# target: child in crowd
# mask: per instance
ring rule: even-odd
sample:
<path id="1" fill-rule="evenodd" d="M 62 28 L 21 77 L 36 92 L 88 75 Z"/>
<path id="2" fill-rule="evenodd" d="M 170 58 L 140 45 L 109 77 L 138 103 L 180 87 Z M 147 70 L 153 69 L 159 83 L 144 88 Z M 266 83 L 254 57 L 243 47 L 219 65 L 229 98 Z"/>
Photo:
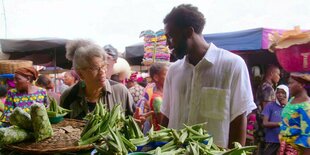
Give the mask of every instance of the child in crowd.
<path id="1" fill-rule="evenodd" d="M 168 65 L 165 63 L 155 63 L 150 67 L 150 71 L 149 72 L 153 82 L 155 83 L 155 88 L 153 93 L 151 97 L 150 103 L 150 107 L 151 111 L 155 111 L 154 112 L 152 116 L 152 124 L 154 128 L 154 130 L 160 130 L 160 126 L 159 125 L 161 118 L 160 112 L 160 108 L 162 103 L 163 91 L 163 87 L 166 75 L 168 69 Z"/>
<path id="2" fill-rule="evenodd" d="M 145 87 L 143 97 L 138 101 L 136 111 L 140 111 L 142 116 L 144 116 L 147 120 L 144 122 L 143 127 L 143 133 L 146 134 L 149 130 L 151 127 L 151 123 L 153 126 L 155 131 L 160 129 L 159 122 L 161 118 L 160 111 L 160 107 L 162 103 L 163 91 L 163 87 L 166 75 L 166 73 L 168 69 L 168 63 L 163 63 L 157 62 L 153 64 L 152 64 L 149 70 L 149 74 L 152 81 Z M 152 117 L 148 118 L 149 115 L 152 115 Z"/>

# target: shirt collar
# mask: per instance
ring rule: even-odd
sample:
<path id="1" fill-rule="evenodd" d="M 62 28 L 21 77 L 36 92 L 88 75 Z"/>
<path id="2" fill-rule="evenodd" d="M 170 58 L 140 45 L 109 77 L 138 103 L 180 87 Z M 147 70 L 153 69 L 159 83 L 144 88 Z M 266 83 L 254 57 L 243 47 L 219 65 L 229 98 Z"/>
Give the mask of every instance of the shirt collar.
<path id="1" fill-rule="evenodd" d="M 212 43 L 210 43 L 210 45 L 205 55 L 204 54 L 204 59 L 211 63 L 212 64 L 214 64 L 216 60 L 218 52 L 217 51 L 218 48 Z"/>
<path id="2" fill-rule="evenodd" d="M 105 91 L 109 93 L 112 93 L 112 88 L 110 83 L 108 79 L 105 81 Z"/>
<path id="3" fill-rule="evenodd" d="M 217 52 L 218 54 L 217 50 L 218 48 L 212 43 L 210 43 L 210 45 L 202 60 L 205 60 L 210 63 L 213 64 L 215 63 L 217 56 Z M 184 58 L 181 60 L 185 63 L 183 64 L 189 64 L 188 59 L 187 55 L 186 57 L 185 55 Z"/>

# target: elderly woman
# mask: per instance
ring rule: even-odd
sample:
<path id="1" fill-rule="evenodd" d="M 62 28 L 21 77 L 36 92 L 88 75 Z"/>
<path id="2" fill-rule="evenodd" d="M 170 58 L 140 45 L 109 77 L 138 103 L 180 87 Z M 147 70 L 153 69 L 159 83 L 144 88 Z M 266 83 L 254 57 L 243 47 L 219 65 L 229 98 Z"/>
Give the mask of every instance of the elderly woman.
<path id="1" fill-rule="evenodd" d="M 107 71 L 106 52 L 100 47 L 88 41 L 82 40 L 77 40 L 68 43 L 66 47 L 67 51 L 66 57 L 73 62 L 73 67 L 79 76 L 81 81 L 66 90 L 61 96 L 60 105 L 73 111 L 70 114 L 70 118 L 82 119 L 90 112 L 94 109 L 96 104 L 100 101 L 104 104 L 110 109 L 116 104 L 121 104 L 126 115 L 130 115 L 133 114 L 133 101 L 132 97 L 129 92 L 125 86 L 119 83 L 108 80 L 106 76 Z"/>
<path id="2" fill-rule="evenodd" d="M 64 84 L 65 84 L 70 87 L 71 86 L 77 83 L 80 79 L 76 72 L 74 70 L 71 70 L 67 71 L 64 75 L 64 80 L 63 78 Z"/>
<path id="3" fill-rule="evenodd" d="M 5 120 L 9 122 L 9 117 L 11 113 L 15 107 L 19 107 L 23 109 L 24 111 L 28 112 L 31 105 L 36 102 L 41 103 L 47 105 L 47 94 L 45 90 L 45 89 L 33 85 L 33 81 L 35 81 L 38 77 L 38 73 L 36 69 L 32 67 L 27 67 L 23 68 L 20 68 L 15 71 L 15 75 L 14 80 L 16 88 L 14 89 L 9 90 L 7 96 L 5 104 L 4 112 Z"/>

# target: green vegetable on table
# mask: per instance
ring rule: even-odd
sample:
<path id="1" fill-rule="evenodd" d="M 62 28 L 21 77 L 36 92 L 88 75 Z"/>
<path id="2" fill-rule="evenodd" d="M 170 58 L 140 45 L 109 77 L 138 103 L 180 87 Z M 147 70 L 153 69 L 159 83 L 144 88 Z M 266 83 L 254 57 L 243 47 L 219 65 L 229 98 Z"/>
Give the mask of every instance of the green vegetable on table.
<path id="1" fill-rule="evenodd" d="M 0 146 L 9 144 L 21 142 L 25 140 L 30 139 L 34 136 L 27 131 L 23 129 L 16 126 L 10 126 L 12 127 L 4 128 L 0 128 Z"/>
<path id="2" fill-rule="evenodd" d="M 15 107 L 11 115 L 10 116 L 9 121 L 10 119 L 10 124 L 13 125 L 19 126 L 20 128 L 28 130 L 33 131 L 32 123 L 31 122 L 31 118 L 30 114 L 26 112 L 19 107 Z"/>
<path id="3" fill-rule="evenodd" d="M 64 116 L 68 114 L 68 113 L 72 111 L 64 108 L 63 108 L 57 104 L 57 101 L 55 100 L 56 99 L 48 96 L 50 101 L 50 104 L 48 108 L 47 107 L 47 111 L 48 117 L 55 117 Z"/>
<path id="4" fill-rule="evenodd" d="M 52 136 L 53 134 L 53 130 L 50 122 L 44 105 L 39 103 L 35 103 L 31 105 L 30 112 L 32 121 L 32 125 L 34 130 L 34 136 L 36 140 L 36 142 L 43 140 Z"/>

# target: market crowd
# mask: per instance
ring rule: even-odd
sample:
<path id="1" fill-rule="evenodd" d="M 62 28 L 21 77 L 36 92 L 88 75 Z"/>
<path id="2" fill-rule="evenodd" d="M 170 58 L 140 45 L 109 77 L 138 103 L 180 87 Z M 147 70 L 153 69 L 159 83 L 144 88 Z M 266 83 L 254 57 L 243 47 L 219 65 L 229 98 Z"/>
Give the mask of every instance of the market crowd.
<path id="1" fill-rule="evenodd" d="M 55 84 L 49 75 L 39 75 L 37 70 L 33 67 L 26 67 L 17 69 L 14 74 L 14 88 L 0 87 L 0 110 L 3 115 L 2 122 L 2 127 L 9 126 L 8 121 L 11 113 L 15 107 L 21 107 L 27 112 L 33 103 L 37 102 L 48 106 L 51 98 L 55 98 L 60 106 L 72 110 L 66 117 L 77 119 L 83 119 L 89 112 L 93 111 L 97 103 L 102 103 L 110 109 L 115 105 L 120 103 L 126 115 L 134 115 L 141 126 L 141 130 L 146 134 L 152 125 L 155 130 L 159 130 L 161 125 L 171 128 L 180 129 L 185 124 L 191 125 L 206 122 L 205 127 L 214 138 L 216 144 L 223 147 L 231 147 L 234 141 L 245 145 L 246 141 L 258 145 L 257 154 L 305 154 L 310 154 L 310 140 L 310 100 L 308 92 L 310 81 L 310 74 L 302 73 L 291 73 L 287 83 L 279 85 L 280 75 L 280 69 L 276 66 L 271 66 L 267 69 L 262 82 L 257 89 L 253 98 L 250 78 L 246 64 L 241 57 L 204 40 L 202 33 L 205 23 L 205 17 L 197 8 L 191 5 L 181 5 L 172 9 L 163 20 L 168 45 L 177 60 L 176 62 L 154 62 L 149 68 L 148 77 L 143 76 L 142 72 L 133 72 L 127 67 L 122 65 L 115 67 L 119 61 L 118 52 L 112 45 L 100 46 L 88 40 L 73 40 L 68 42 L 66 46 L 66 58 L 72 62 L 72 70 L 67 71 L 64 75 L 60 91 L 55 93 Z"/>

